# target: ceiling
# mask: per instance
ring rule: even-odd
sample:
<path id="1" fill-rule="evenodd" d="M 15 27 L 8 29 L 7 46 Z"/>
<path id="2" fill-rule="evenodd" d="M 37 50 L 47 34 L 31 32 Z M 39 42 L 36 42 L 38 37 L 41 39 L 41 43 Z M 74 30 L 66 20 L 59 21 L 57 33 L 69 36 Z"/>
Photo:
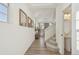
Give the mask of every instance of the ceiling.
<path id="1" fill-rule="evenodd" d="M 32 14 L 37 22 L 51 22 L 52 20 L 52 23 L 55 19 L 55 13 L 57 4 L 53 3 L 29 3 L 28 5 Z"/>
<path id="2" fill-rule="evenodd" d="M 34 8 L 54 8 L 59 4 L 55 3 L 28 3 L 29 7 Z"/>

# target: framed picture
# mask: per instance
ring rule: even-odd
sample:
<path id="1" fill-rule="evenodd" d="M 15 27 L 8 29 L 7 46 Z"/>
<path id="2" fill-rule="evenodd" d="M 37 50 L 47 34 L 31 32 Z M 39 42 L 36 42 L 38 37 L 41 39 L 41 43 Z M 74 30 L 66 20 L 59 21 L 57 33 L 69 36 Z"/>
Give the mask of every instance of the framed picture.
<path id="1" fill-rule="evenodd" d="M 26 13 L 21 9 L 19 9 L 19 25 L 23 26 L 28 27 L 28 21 Z"/>
<path id="2" fill-rule="evenodd" d="M 32 22 L 32 20 L 29 16 L 28 19 L 28 27 L 32 27 L 33 20 Z"/>

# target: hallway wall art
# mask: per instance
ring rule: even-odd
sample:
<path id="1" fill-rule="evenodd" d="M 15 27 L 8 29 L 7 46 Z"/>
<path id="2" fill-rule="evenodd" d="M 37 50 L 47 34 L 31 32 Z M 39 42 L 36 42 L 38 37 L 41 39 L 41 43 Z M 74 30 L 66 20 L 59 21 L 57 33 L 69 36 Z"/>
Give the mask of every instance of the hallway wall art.
<path id="1" fill-rule="evenodd" d="M 26 27 L 28 27 L 28 18 L 25 12 L 21 9 L 19 9 L 19 25 Z"/>

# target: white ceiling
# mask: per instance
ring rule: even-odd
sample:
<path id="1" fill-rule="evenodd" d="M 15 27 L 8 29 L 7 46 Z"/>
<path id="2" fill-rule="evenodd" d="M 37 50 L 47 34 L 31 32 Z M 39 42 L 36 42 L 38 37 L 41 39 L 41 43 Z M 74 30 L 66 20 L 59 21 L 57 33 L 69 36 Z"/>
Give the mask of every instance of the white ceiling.
<path id="1" fill-rule="evenodd" d="M 58 4 L 52 3 L 32 3 L 28 4 L 28 5 L 32 14 L 36 20 L 36 21 L 41 22 L 50 22 L 55 20 L 55 9 L 57 5 Z"/>
<path id="2" fill-rule="evenodd" d="M 59 4 L 55 3 L 29 3 L 29 5 L 28 3 L 29 7 L 34 8 L 54 8 Z"/>

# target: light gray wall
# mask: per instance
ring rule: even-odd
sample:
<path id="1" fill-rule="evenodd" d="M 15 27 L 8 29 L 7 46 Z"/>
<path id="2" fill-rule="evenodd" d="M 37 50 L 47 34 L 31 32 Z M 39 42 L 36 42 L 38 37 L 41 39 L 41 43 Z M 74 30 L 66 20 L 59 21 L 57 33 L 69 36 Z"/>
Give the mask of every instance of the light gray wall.
<path id="1" fill-rule="evenodd" d="M 25 5 L 27 4 L 14 3 L 10 3 L 9 6 L 9 11 L 8 15 L 9 15 L 8 19 L 8 23 L 1 23 L 0 21 L 0 54 L 22 54 L 23 55 L 31 45 L 35 38 L 34 39 L 35 35 L 34 37 L 35 33 L 34 28 L 23 27 L 19 26 L 19 8 L 22 8 L 20 9 L 25 10 L 23 11 L 27 13 L 26 14 L 34 20 L 34 19 L 31 14 L 27 6 Z"/>
<path id="2" fill-rule="evenodd" d="M 76 38 L 77 40 L 76 35 L 76 12 L 78 12 L 79 10 L 79 4 L 77 3 L 73 3 L 72 6 L 72 43 L 71 41 L 72 45 L 72 54 L 75 55 L 73 54 L 78 54 L 79 56 L 79 50 L 77 50 L 77 42 Z"/>
<path id="3" fill-rule="evenodd" d="M 12 54 L 16 54 L 14 55 L 19 54 L 17 55 L 22 54 L 23 55 L 31 45 L 35 38 L 34 37 L 35 33 L 33 28 L 28 28 L 17 26 L 10 24 L 4 23 L 0 23 L 0 55 L 5 54 L 3 55 L 7 54 L 11 55 Z"/>
<path id="4" fill-rule="evenodd" d="M 32 16 L 30 11 L 27 5 L 28 4 L 22 3 L 10 3 L 9 6 L 9 14 L 7 15 L 9 15 L 8 19 L 8 23 L 16 25 L 19 25 L 19 9 L 22 9 L 27 15 L 28 16 L 34 21 L 35 20 L 33 16 Z"/>

